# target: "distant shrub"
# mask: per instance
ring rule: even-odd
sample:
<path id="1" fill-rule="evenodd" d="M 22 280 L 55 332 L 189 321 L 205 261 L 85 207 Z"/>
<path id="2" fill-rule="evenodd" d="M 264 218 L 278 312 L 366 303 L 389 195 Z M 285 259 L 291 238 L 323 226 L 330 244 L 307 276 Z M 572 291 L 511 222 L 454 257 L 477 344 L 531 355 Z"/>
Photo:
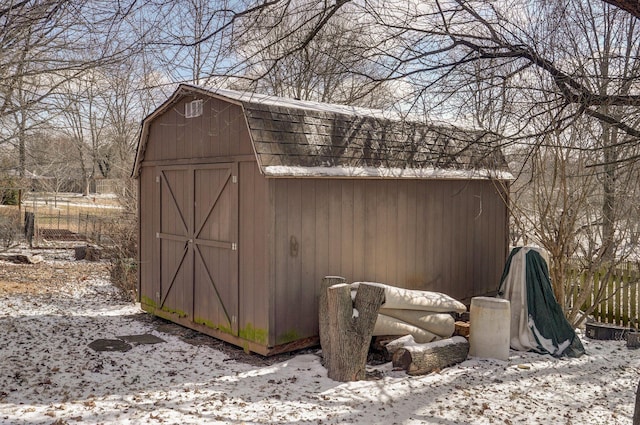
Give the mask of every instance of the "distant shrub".
<path id="1" fill-rule="evenodd" d="M 109 262 L 109 269 L 111 281 L 122 293 L 125 297 L 133 301 L 137 299 L 137 220 L 135 190 L 134 185 L 128 184 L 123 196 L 120 200 L 123 207 L 123 213 L 107 224 L 105 230 L 106 242 L 103 247 L 103 255 Z"/>
<path id="2" fill-rule="evenodd" d="M 137 230 L 136 232 L 137 225 L 135 215 L 131 214 L 124 214 L 120 217 L 107 224 L 105 231 L 107 243 L 103 245 L 103 252 L 104 256 L 109 262 L 109 272 L 112 283 L 121 291 L 123 296 L 133 301 L 137 299 Z"/>
<path id="3" fill-rule="evenodd" d="M 13 206 L 18 205 L 18 190 L 12 189 L 6 189 L 1 192 L 0 204 L 5 205 L 9 205 Z"/>
<path id="4" fill-rule="evenodd" d="M 20 236 L 21 232 L 20 220 L 15 210 L 0 209 L 0 242 L 4 248 L 9 248 L 17 241 Z"/>

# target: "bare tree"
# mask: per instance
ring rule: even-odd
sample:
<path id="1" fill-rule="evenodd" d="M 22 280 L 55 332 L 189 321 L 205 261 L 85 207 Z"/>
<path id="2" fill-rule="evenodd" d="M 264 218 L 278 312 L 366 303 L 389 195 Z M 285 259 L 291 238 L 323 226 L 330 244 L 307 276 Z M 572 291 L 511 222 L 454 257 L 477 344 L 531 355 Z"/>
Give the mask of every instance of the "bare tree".
<path id="1" fill-rule="evenodd" d="M 129 176 L 134 158 L 141 117 L 147 114 L 150 109 L 152 100 L 148 91 L 144 89 L 144 69 L 138 58 L 131 58 L 116 66 L 109 66 L 103 75 L 107 85 L 102 95 L 106 117 L 105 141 L 106 145 L 101 159 L 103 169 L 108 167 L 109 172 L 103 172 L 104 177 L 117 178 L 124 178 Z M 106 163 L 107 158 L 111 163 Z"/>
<path id="2" fill-rule="evenodd" d="M 631 0 L 603 0 L 608 3 L 618 7 L 626 11 L 636 17 L 640 17 L 640 5 L 637 1 Z"/>
<path id="3" fill-rule="evenodd" d="M 634 206 L 640 194 L 636 181 L 640 176 L 637 169 L 630 167 L 618 171 L 616 217 L 611 235 L 603 223 L 602 209 L 603 201 L 609 197 L 601 181 L 603 176 L 601 170 L 588 166 L 601 158 L 600 154 L 590 149 L 595 139 L 600 136 L 600 128 L 582 118 L 570 128 L 546 134 L 545 138 L 531 147 L 522 147 L 512 152 L 512 167 L 521 170 L 512 187 L 512 240 L 514 244 L 538 244 L 549 252 L 551 260 L 549 267 L 554 292 L 568 319 L 575 325 L 582 323 L 610 294 L 606 293 L 607 285 L 602 285 L 595 291 L 594 281 L 600 280 L 607 282 L 617 268 L 629 260 L 631 255 L 638 246 L 631 231 L 637 219 Z M 612 249 L 615 255 L 602 248 L 605 241 Z"/>
<path id="4" fill-rule="evenodd" d="M 292 98 L 381 108 L 391 106 L 399 100 L 398 91 L 391 89 L 393 85 L 382 80 L 383 72 L 368 56 L 373 54 L 368 44 L 370 40 L 364 33 L 363 26 L 346 13 L 337 12 L 317 33 L 307 44 L 300 46 L 295 32 L 306 25 L 312 25 L 314 10 L 308 10 L 302 14 L 266 16 L 257 26 L 254 22 L 247 23 L 252 30 L 240 31 L 241 36 L 234 40 L 235 49 L 243 64 L 242 73 L 235 87 Z"/>
<path id="5" fill-rule="evenodd" d="M 135 0 L 118 2 L 115 8 L 111 1 L 99 0 L 75 0 L 62 2 L 54 0 L 35 0 L 31 1 L 13 1 L 0 7 L 0 117 L 14 113 L 24 107 L 14 102 L 17 85 L 25 81 L 46 78 L 49 84 L 32 91 L 29 104 L 38 104 L 57 91 L 64 82 L 71 80 L 84 71 L 102 64 L 117 61 L 129 55 L 137 43 L 133 33 L 128 33 L 128 37 L 116 37 L 127 24 L 126 18 L 138 7 Z"/>
<path id="6" fill-rule="evenodd" d="M 406 104 L 424 105 L 431 109 L 444 105 L 455 105 L 460 112 L 467 108 L 475 70 L 479 68 L 487 73 L 479 75 L 486 88 L 498 86 L 515 93 L 511 98 L 514 103 L 504 111 L 509 121 L 504 127 L 513 141 L 532 136 L 529 126 L 532 119 L 541 113 L 552 112 L 560 125 L 568 125 L 576 116 L 584 115 L 614 127 L 636 139 L 640 136 L 640 131 L 634 126 L 640 99 L 633 90 L 627 93 L 608 91 L 604 94 L 598 90 L 600 77 L 577 61 L 585 51 L 576 51 L 570 41 L 576 37 L 574 18 L 590 8 L 597 14 L 621 14 L 616 19 L 625 19 L 625 13 L 603 3 L 594 4 L 581 0 L 564 1 L 498 2 L 453 0 L 432 2 L 378 1 L 359 2 L 341 1 L 330 3 L 319 1 L 274 1 L 261 3 L 253 8 L 227 9 L 223 24 L 200 38 L 199 42 L 205 42 L 231 27 L 242 35 L 263 34 L 271 30 L 280 46 L 279 57 L 271 58 L 271 63 L 259 76 L 266 76 L 282 62 L 304 50 L 343 12 L 360 24 L 359 31 L 368 41 L 366 50 L 352 49 L 352 54 L 372 63 L 379 72 L 368 77 L 373 81 L 397 81 L 415 88 L 411 96 L 406 98 Z M 545 102 L 533 101 L 529 95 L 522 98 L 517 93 L 530 92 L 545 96 Z M 236 64 L 231 70 L 236 72 L 252 64 L 247 57 L 245 62 Z M 625 114 L 621 116 L 602 107 L 624 108 Z M 620 68 L 611 73 L 612 81 L 621 81 Z M 586 40 L 582 38 L 581 42 L 594 43 L 594 39 Z M 289 28 L 287 22 L 297 23 Z"/>
<path id="7" fill-rule="evenodd" d="M 63 85 L 64 89 L 56 98 L 61 115 L 59 123 L 65 133 L 73 143 L 77 165 L 80 170 L 83 183 L 83 195 L 89 195 L 91 183 L 98 173 L 106 174 L 105 166 L 109 163 L 104 161 L 103 155 L 105 151 L 104 146 L 106 142 L 105 134 L 107 127 L 106 115 L 107 115 L 104 97 L 107 87 L 101 73 L 96 70 L 89 70 L 82 77 Z"/>
<path id="8" fill-rule="evenodd" d="M 198 85 L 212 85 L 218 77 L 228 74 L 229 45 L 228 41 L 235 17 L 233 8 L 244 3 L 225 0 L 210 1 L 204 0 L 180 0 L 161 2 L 153 17 L 143 14 L 146 36 L 145 50 L 151 64 L 164 73 L 168 83 L 187 82 Z"/>

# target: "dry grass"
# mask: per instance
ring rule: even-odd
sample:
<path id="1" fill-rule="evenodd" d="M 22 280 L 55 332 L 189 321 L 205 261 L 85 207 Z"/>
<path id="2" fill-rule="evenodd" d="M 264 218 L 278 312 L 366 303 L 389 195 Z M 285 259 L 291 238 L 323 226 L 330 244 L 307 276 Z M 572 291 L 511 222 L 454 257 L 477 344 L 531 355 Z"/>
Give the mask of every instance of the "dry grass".
<path id="1" fill-rule="evenodd" d="M 2 208 L 0 211 L 0 245 L 5 249 L 10 247 L 21 235 L 21 226 L 20 221 L 16 213 L 15 213 L 9 208 Z"/>
<path id="2" fill-rule="evenodd" d="M 125 199 L 121 199 L 111 196 L 97 195 L 84 197 L 77 194 L 57 194 L 29 193 L 24 196 L 22 211 L 16 207 L 3 207 L 0 212 L 20 223 L 24 217 L 24 211 L 34 212 L 35 216 L 35 231 L 34 246 L 57 246 L 58 231 L 72 231 L 72 237 L 88 238 L 89 243 L 99 245 L 102 250 L 102 256 L 108 263 L 101 266 L 106 268 L 114 285 L 119 288 L 125 297 L 133 301 L 136 297 L 137 283 L 137 265 L 136 261 L 137 251 L 137 223 L 135 213 L 122 206 L 136 206 L 133 194 Z M 16 289 L 15 285 L 5 282 L 1 287 Z M 2 215 L 0 215 L 0 240 L 2 237 Z M 45 233 L 43 229 L 53 230 Z"/>
<path id="3" fill-rule="evenodd" d="M 2 296 L 23 294 L 27 295 L 42 294 L 56 294 L 66 287 L 65 282 L 80 282 L 96 276 L 105 276 L 107 265 L 103 263 L 73 262 L 74 261 L 52 263 L 44 262 L 36 264 L 15 264 L 5 261 L 0 261 L 0 292 Z M 39 254 L 35 250 L 33 254 Z"/>

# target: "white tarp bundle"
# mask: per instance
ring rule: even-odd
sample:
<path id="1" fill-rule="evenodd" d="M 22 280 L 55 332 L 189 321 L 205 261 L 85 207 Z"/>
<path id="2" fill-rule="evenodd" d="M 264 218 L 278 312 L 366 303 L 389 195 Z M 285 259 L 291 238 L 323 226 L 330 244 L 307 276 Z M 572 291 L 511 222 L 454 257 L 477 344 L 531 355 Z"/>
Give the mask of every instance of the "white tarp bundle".
<path id="1" fill-rule="evenodd" d="M 455 329 L 455 321 L 451 313 L 462 313 L 466 311 L 466 306 L 448 295 L 437 292 L 406 289 L 380 283 L 365 282 L 368 284 L 383 287 L 385 291 L 385 300 L 381 307 L 373 333 L 374 336 L 389 335 L 412 335 L 417 343 L 425 343 L 451 337 Z M 352 290 L 357 289 L 360 282 L 351 284 Z"/>

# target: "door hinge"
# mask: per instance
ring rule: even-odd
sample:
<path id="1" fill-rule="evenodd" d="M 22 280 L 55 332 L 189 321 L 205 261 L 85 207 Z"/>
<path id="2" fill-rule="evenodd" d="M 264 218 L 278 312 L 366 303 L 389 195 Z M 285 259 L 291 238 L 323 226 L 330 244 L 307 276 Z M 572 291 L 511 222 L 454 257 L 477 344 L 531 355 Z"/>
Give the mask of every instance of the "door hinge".
<path id="1" fill-rule="evenodd" d="M 236 175 L 233 175 L 232 178 L 232 183 L 235 183 L 233 184 L 237 183 L 238 180 Z"/>
<path id="2" fill-rule="evenodd" d="M 156 183 L 160 183 L 160 177 L 159 175 L 155 177 L 155 181 Z"/>
<path id="3" fill-rule="evenodd" d="M 232 243 L 231 245 L 231 249 L 234 251 L 237 251 L 237 243 Z"/>
<path id="4" fill-rule="evenodd" d="M 160 239 L 158 238 L 160 238 L 160 233 L 156 233 L 156 238 Z"/>

